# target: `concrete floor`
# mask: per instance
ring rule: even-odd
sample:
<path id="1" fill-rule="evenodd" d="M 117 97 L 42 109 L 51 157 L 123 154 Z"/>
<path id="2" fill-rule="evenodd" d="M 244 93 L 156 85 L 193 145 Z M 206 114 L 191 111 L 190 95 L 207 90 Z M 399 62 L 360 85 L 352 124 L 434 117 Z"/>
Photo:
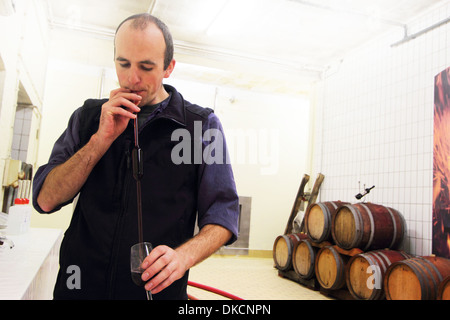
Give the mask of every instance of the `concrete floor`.
<path id="1" fill-rule="evenodd" d="M 279 277 L 278 272 L 273 265 L 273 259 L 269 258 L 256 258 L 244 256 L 232 256 L 214 255 L 191 269 L 189 280 L 195 282 L 222 290 L 237 296 L 246 300 L 329 300 L 330 298 L 325 296 L 318 292 L 305 287 L 293 281 Z M 228 299 L 218 295 L 193 287 L 188 287 L 188 293 L 199 300 L 215 300 Z"/>

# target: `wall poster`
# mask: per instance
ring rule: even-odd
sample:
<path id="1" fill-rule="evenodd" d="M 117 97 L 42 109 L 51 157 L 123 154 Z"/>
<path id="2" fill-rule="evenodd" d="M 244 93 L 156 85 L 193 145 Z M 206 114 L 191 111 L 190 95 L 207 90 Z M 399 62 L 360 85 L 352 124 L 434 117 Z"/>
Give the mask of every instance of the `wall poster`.
<path id="1" fill-rule="evenodd" d="M 433 199 L 432 244 L 432 253 L 438 256 L 450 258 L 450 162 L 450 67 L 435 77 L 434 106 L 434 144 L 433 175 Z"/>

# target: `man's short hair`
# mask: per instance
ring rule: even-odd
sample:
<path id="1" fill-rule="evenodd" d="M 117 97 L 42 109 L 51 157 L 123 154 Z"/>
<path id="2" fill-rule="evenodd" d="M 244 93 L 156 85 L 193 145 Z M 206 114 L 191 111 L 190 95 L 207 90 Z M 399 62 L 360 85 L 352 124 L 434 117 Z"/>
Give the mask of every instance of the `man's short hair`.
<path id="1" fill-rule="evenodd" d="M 164 70 L 166 70 L 173 59 L 174 52 L 174 48 L 172 36 L 166 24 L 156 17 L 147 13 L 139 13 L 141 14 L 136 14 L 129 17 L 122 21 L 119 25 L 116 30 L 116 35 L 121 26 L 126 22 L 132 20 L 131 27 L 138 29 L 143 30 L 148 26 L 149 22 L 155 24 L 162 33 L 165 41 L 166 49 L 165 47 L 164 64 Z M 115 47 L 115 40 L 114 45 Z"/>

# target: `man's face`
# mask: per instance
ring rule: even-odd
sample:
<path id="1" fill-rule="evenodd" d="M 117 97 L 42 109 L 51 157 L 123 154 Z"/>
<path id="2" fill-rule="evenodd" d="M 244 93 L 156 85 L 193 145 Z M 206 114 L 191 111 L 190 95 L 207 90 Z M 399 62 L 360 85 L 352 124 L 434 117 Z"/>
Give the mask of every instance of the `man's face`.
<path id="1" fill-rule="evenodd" d="M 137 29 L 130 27 L 131 21 L 128 21 L 121 26 L 116 35 L 115 46 L 115 59 L 116 71 L 121 88 L 127 89 L 141 96 L 142 100 L 139 106 L 150 105 L 158 103 L 165 99 L 167 95 L 162 85 L 163 78 L 168 78 L 173 70 L 175 62 L 174 59 L 166 70 L 164 70 L 164 64 L 165 42 L 162 32 L 153 24 L 149 24 L 145 30 Z"/>

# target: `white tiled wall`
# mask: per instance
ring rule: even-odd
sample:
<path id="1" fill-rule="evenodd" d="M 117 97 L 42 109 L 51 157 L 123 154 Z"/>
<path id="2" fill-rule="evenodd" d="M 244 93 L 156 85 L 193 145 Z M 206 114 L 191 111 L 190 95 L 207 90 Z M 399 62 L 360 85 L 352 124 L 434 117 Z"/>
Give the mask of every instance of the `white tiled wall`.
<path id="1" fill-rule="evenodd" d="M 33 109 L 26 105 L 18 105 L 16 111 L 14 126 L 13 143 L 12 141 L 11 158 L 13 159 L 20 160 L 26 162 L 27 158 L 27 154 L 29 141 L 30 132 L 32 120 Z"/>
<path id="2" fill-rule="evenodd" d="M 376 186 L 363 200 L 393 207 L 403 213 L 407 223 L 408 231 L 404 249 L 413 254 L 422 255 L 431 254 L 432 195 L 433 163 L 433 129 L 434 77 L 450 65 L 450 22 L 415 39 L 397 46 L 390 46 L 403 38 L 403 32 L 400 28 L 369 43 L 330 67 L 322 81 L 316 85 L 316 126 L 314 148 L 314 171 L 323 173 L 325 177 L 319 200 L 324 201 L 338 200 L 356 202 L 355 196 L 366 187 Z M 450 2 L 448 1 L 408 23 L 409 33 L 414 33 L 450 17 Z"/>

